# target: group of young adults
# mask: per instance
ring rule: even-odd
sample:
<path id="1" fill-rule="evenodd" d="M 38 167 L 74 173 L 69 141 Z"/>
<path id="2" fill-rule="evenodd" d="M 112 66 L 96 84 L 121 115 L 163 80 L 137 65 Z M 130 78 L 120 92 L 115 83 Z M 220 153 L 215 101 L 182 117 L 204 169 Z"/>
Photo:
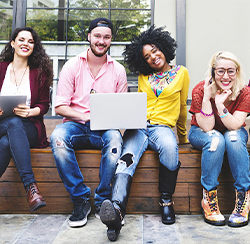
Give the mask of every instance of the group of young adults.
<path id="1" fill-rule="evenodd" d="M 132 39 L 123 52 L 124 59 L 130 70 L 139 74 L 138 79 L 138 92 L 147 92 L 147 129 L 127 129 L 122 136 L 119 130 L 90 131 L 90 106 L 89 101 L 91 90 L 100 93 L 119 93 L 127 91 L 127 79 L 124 67 L 107 54 L 111 44 L 113 25 L 109 19 L 99 18 L 91 21 L 88 32 L 88 39 L 90 46 L 87 50 L 66 62 L 60 74 L 57 90 L 55 112 L 63 117 L 63 123 L 57 126 L 51 135 L 50 143 L 60 177 L 73 203 L 73 211 L 68 222 L 70 227 L 79 227 L 85 225 L 91 209 L 89 200 L 90 188 L 84 184 L 84 180 L 75 156 L 75 150 L 86 148 L 100 149 L 102 153 L 99 176 L 100 182 L 94 193 L 95 207 L 95 214 L 107 227 L 107 237 L 112 241 L 116 240 L 124 223 L 124 218 L 133 176 L 142 154 L 149 148 L 157 152 L 159 156 L 159 187 L 162 224 L 175 224 L 175 216 L 172 197 L 175 191 L 177 176 L 181 163 L 178 156 L 178 144 L 189 143 L 202 151 L 201 164 L 201 183 L 203 187 L 203 197 L 201 203 L 205 221 L 214 225 L 225 225 L 225 219 L 219 210 L 217 194 L 218 178 L 226 154 L 235 181 L 234 185 L 236 194 L 235 208 L 229 218 L 227 225 L 237 227 L 248 224 L 250 179 L 249 174 L 249 157 L 247 149 L 248 133 L 244 128 L 246 118 L 250 111 L 250 88 L 245 85 L 245 79 L 240 61 L 230 52 L 218 52 L 211 59 L 205 80 L 194 87 L 192 94 L 192 102 L 190 110 L 192 114 L 191 127 L 187 139 L 187 109 L 186 105 L 190 80 L 187 69 L 181 65 L 170 64 L 175 57 L 177 44 L 168 31 L 153 26 Z M 27 96 L 27 103 L 14 109 L 14 117 L 1 117 L 5 113 L 0 109 L 0 178 L 5 171 L 12 157 L 13 158 L 26 192 L 31 213 L 47 204 L 38 189 L 31 166 L 30 147 L 45 147 L 49 145 L 42 116 L 49 110 L 49 90 L 53 77 L 52 67 L 38 36 L 32 28 L 27 27 L 16 29 L 0 55 L 0 87 L 1 95 L 23 94 Z M 177 126 L 178 142 L 172 129 Z"/>

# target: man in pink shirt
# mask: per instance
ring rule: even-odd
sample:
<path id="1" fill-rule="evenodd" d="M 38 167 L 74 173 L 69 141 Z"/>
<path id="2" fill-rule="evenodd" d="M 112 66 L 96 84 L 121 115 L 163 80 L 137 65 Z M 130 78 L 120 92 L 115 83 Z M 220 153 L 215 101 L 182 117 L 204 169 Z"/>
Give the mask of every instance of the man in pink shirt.
<path id="1" fill-rule="evenodd" d="M 90 93 L 94 91 L 98 93 L 114 93 L 127 91 L 127 82 L 126 73 L 124 67 L 107 54 L 108 49 L 110 48 L 113 28 L 112 22 L 104 18 L 99 18 L 92 21 L 89 27 L 88 40 L 90 43 L 90 48 L 84 52 L 66 62 L 60 74 L 57 91 L 55 110 L 57 114 L 63 116 L 63 124 L 58 125 L 53 132 L 51 136 L 51 146 L 59 174 L 73 202 L 74 206 L 73 212 L 68 221 L 70 227 L 78 227 L 87 224 L 87 217 L 91 210 L 90 201 L 89 203 L 90 188 L 84 184 L 84 180 L 75 156 L 74 149 L 94 148 L 102 150 L 102 156 L 100 166 L 100 185 L 96 188 L 94 197 L 96 210 L 95 208 L 96 217 L 99 217 L 100 206 L 102 202 L 110 196 L 111 189 L 110 185 L 116 169 L 116 163 L 120 156 L 122 144 L 122 138 L 119 130 L 94 131 L 90 131 Z"/>

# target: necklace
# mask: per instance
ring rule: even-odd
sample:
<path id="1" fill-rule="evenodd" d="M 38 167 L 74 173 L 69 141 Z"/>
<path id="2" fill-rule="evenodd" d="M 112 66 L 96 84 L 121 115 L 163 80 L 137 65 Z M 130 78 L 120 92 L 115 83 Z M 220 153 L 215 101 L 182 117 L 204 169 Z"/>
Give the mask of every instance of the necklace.
<path id="1" fill-rule="evenodd" d="M 12 63 L 12 67 L 15 81 L 16 87 L 17 89 L 15 94 L 17 94 L 19 90 L 19 88 L 22 82 L 24 76 L 28 67 L 28 65 L 27 65 L 23 74 L 19 83 L 19 85 L 17 84 L 16 77 L 13 65 Z"/>

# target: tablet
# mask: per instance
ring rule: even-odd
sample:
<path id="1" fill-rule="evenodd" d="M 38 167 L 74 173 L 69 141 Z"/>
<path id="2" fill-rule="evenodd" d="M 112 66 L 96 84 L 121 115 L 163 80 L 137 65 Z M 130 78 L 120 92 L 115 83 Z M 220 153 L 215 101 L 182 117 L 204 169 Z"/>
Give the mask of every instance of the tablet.
<path id="1" fill-rule="evenodd" d="M 0 107 L 4 112 L 2 116 L 0 116 L 0 120 L 2 118 L 13 116 L 14 116 L 13 109 L 17 107 L 17 106 L 22 104 L 26 104 L 27 95 L 0 95 Z"/>

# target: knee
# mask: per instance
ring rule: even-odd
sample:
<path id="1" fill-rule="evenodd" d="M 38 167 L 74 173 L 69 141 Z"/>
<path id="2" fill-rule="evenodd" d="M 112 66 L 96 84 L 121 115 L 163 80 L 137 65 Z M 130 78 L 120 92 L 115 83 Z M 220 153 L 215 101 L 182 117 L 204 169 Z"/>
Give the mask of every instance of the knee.
<path id="1" fill-rule="evenodd" d="M 50 143 L 53 150 L 53 148 L 64 147 L 65 143 L 65 131 L 63 129 L 59 128 L 56 127 L 52 133 L 50 139 Z"/>
<path id="2" fill-rule="evenodd" d="M 134 163 L 134 155 L 130 153 L 128 153 L 124 154 L 118 161 L 117 164 L 117 168 L 116 173 L 122 173 L 132 166 Z"/>
<path id="3" fill-rule="evenodd" d="M 103 138 L 104 143 L 104 147 L 107 146 L 110 148 L 112 148 L 112 153 L 121 153 L 122 141 L 123 143 L 122 137 L 120 132 L 115 130 L 111 130 L 106 132 Z"/>
<path id="4" fill-rule="evenodd" d="M 168 138 L 166 139 L 162 142 L 160 144 L 161 148 L 165 149 L 166 148 L 172 149 L 174 150 L 179 147 L 178 146 L 177 142 L 175 138 Z"/>
<path id="5" fill-rule="evenodd" d="M 246 141 L 244 140 L 244 136 L 241 135 L 239 131 L 229 131 L 225 133 L 225 139 L 226 147 L 229 148 L 229 146 L 232 150 L 235 146 L 235 148 L 240 147 L 242 146 L 240 145 L 246 145 Z"/>
<path id="6" fill-rule="evenodd" d="M 18 128 L 23 127 L 23 124 L 20 118 L 16 117 L 10 117 L 8 120 L 8 127 L 12 129 L 14 128 Z"/>
<path id="7" fill-rule="evenodd" d="M 1 149 L 5 151 L 9 150 L 10 147 L 8 137 L 7 136 L 3 136 L 0 140 L 0 145 Z"/>
<path id="8" fill-rule="evenodd" d="M 207 132 L 209 136 L 209 139 L 208 143 L 209 147 L 208 151 L 216 151 L 220 150 L 224 152 L 225 148 L 225 138 L 218 132 L 214 130 Z"/>
<path id="9" fill-rule="evenodd" d="M 133 164 L 133 159 L 134 155 L 130 153 L 126 153 L 128 154 L 123 155 L 118 162 L 118 164 L 123 164 L 127 167 L 128 167 Z"/>
<path id="10" fill-rule="evenodd" d="M 120 131 L 114 130 L 110 130 L 106 132 L 105 135 L 105 139 L 109 141 L 111 143 L 122 143 L 122 137 Z"/>

